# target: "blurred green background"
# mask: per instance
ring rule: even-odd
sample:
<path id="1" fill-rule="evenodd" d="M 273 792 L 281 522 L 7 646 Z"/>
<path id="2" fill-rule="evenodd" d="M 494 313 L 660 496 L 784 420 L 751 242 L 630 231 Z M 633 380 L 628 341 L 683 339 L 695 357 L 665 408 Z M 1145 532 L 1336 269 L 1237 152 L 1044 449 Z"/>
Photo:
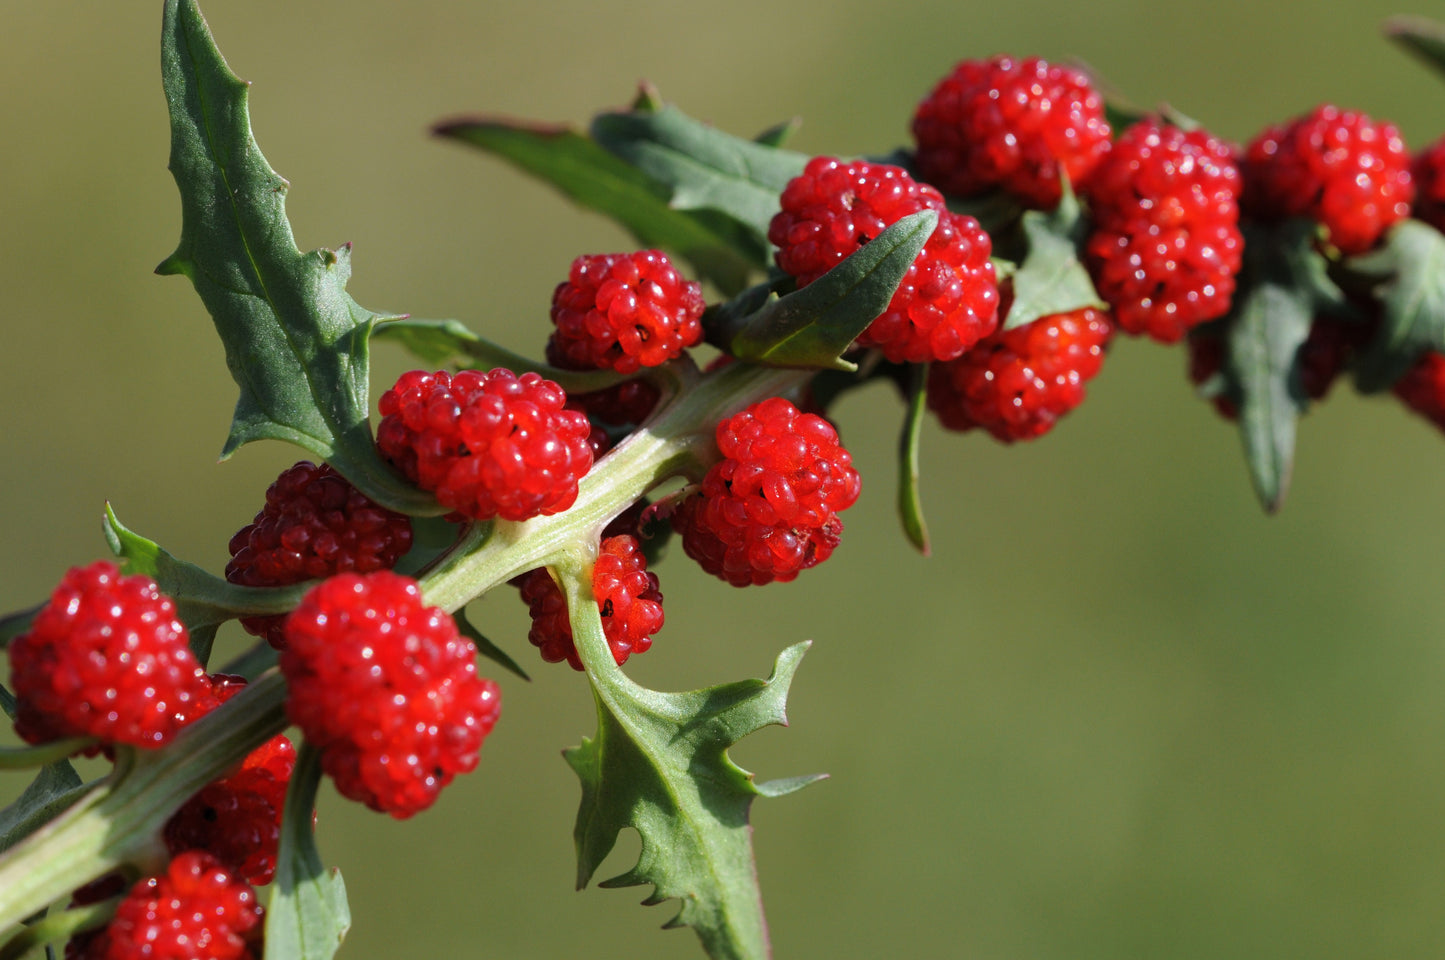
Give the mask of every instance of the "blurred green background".
<path id="1" fill-rule="evenodd" d="M 676 689 L 767 673 L 776 652 L 803 637 L 816 640 L 794 686 L 790 730 L 765 730 L 734 752 L 764 778 L 828 770 L 832 781 L 754 808 L 759 866 L 779 958 L 950 957 L 1007 960 L 1106 958 L 1428 957 L 1445 953 L 1445 592 L 1441 591 L 1445 438 L 1389 398 L 1360 399 L 1343 386 L 1303 421 L 1293 493 L 1282 515 L 1266 519 L 1253 501 L 1235 433 L 1190 393 L 1181 349 L 1120 341 L 1085 406 L 1049 438 L 1014 449 L 926 427 L 925 492 L 936 548 L 930 560 L 909 551 L 894 522 L 892 449 L 900 408 L 882 388 L 846 398 L 836 417 L 867 481 L 838 555 L 794 584 L 738 591 L 704 576 L 677 553 L 661 570 L 669 625 L 629 673 L 650 685 Z M 913 105 L 956 60 L 1002 52 L 1083 58 L 1140 104 L 1167 100 L 1235 141 L 1328 99 L 1397 121 L 1415 148 L 1441 133 L 1445 86 L 1378 37 L 1380 20 L 1401 10 L 1387 2 L 961 2 L 503 3 L 210 0 L 203 7 L 235 71 L 252 82 L 253 120 L 263 151 L 292 185 L 288 210 L 303 248 L 355 241 L 352 295 L 369 308 L 462 319 L 517 350 L 540 350 L 551 290 L 576 254 L 628 248 L 626 236 L 495 161 L 426 136 L 430 121 L 473 110 L 576 123 L 627 100 L 643 77 L 692 114 L 744 135 L 796 114 L 806 121 L 793 145 L 810 152 L 877 153 L 904 142 Z M 297 454 L 279 444 L 254 445 L 216 465 L 235 393 L 207 318 L 186 281 L 150 275 L 179 235 L 158 66 L 159 3 L 0 2 L 0 284 L 6 311 L 0 361 L 0 536 L 5 556 L 0 609 L 37 602 L 70 565 L 102 557 L 101 503 L 178 555 L 220 570 L 228 538 L 258 510 L 264 488 Z M 320 844 L 347 878 L 356 923 L 343 957 L 700 957 L 691 932 L 657 932 L 674 907 L 637 908 L 645 890 L 571 892 L 576 781 L 557 753 L 594 729 L 590 697 L 580 676 L 533 661 L 523 605 L 507 589 L 473 607 L 480 626 L 533 670 L 531 685 L 502 675 L 506 708 L 478 771 L 453 785 L 434 809 L 401 824 L 322 795 Z M 408 364 L 388 346 L 376 352 L 376 394 Z M 629 867 L 638 844 L 628 837 L 598 876 Z"/>

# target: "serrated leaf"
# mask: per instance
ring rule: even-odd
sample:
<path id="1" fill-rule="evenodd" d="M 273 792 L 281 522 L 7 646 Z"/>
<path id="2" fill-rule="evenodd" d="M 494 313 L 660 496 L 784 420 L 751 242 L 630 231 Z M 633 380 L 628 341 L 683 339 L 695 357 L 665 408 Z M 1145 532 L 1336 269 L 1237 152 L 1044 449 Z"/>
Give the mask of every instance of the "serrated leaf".
<path id="1" fill-rule="evenodd" d="M 583 793 L 574 834 L 578 853 L 578 887 L 584 887 L 615 844 L 619 830 L 631 826 L 641 835 L 642 851 L 635 867 L 600 885 L 610 887 L 652 884 L 646 905 L 679 898 L 681 910 L 666 926 L 692 926 L 713 959 L 760 960 L 770 953 L 750 842 L 749 810 L 753 797 L 782 795 L 818 778 L 791 778 L 761 787 L 729 758 L 726 750 L 743 736 L 769 724 L 784 724 L 787 691 L 807 643 L 783 651 L 769 680 L 749 680 L 686 693 L 662 693 L 637 686 L 618 669 L 607 646 L 591 591 L 580 576 L 562 575 L 575 639 L 594 689 L 599 719 L 598 735 L 563 754 L 581 780 Z"/>
<path id="2" fill-rule="evenodd" d="M 932 553 L 923 512 L 919 487 L 920 475 L 919 451 L 926 396 L 925 388 L 928 369 L 926 364 L 912 365 L 907 391 L 907 410 L 899 444 L 898 510 L 905 534 L 911 543 L 926 557 Z"/>
<path id="3" fill-rule="evenodd" d="M 434 133 L 486 150 L 558 189 L 575 202 L 612 218 L 635 236 L 641 245 L 674 251 L 725 293 L 731 294 L 744 286 L 749 273 L 766 265 L 767 249 L 753 233 L 734 221 L 702 211 L 677 209 L 670 205 L 671 188 L 599 146 L 589 137 L 566 126 L 539 124 L 489 117 L 448 120 L 433 127 Z"/>
<path id="4" fill-rule="evenodd" d="M 590 132 L 597 143 L 670 189 L 670 206 L 682 210 L 715 210 L 752 229 L 766 254 L 767 227 L 779 208 L 779 196 L 788 181 L 800 174 L 810 157 L 736 137 L 687 116 L 674 106 L 666 105 L 652 112 L 604 113 L 594 119 Z"/>
<path id="5" fill-rule="evenodd" d="M 351 920 L 344 884 L 338 869 L 324 869 L 316 846 L 312 824 L 321 771 L 319 753 L 310 743 L 302 743 L 287 793 L 275 874 L 265 918 L 265 960 L 331 960 L 349 929 Z"/>
<path id="6" fill-rule="evenodd" d="M 1379 249 L 1346 262 L 1348 269 L 1380 280 L 1375 291 L 1381 302 L 1380 322 L 1375 336 L 1357 360 L 1355 371 L 1356 387 L 1365 394 L 1389 390 L 1424 351 L 1445 351 L 1445 235 L 1432 226 L 1415 220 L 1405 220 L 1392 227 Z"/>
<path id="7" fill-rule="evenodd" d="M 1044 317 L 1086 308 L 1107 309 L 1107 305 L 1099 296 L 1078 254 L 1088 228 L 1075 194 L 1065 181 L 1060 202 L 1053 212 L 1029 211 L 1022 215 L 1022 226 L 1028 245 L 1028 251 L 1012 276 L 1013 301 L 1003 327 L 1007 330 L 1019 327 Z"/>
<path id="8" fill-rule="evenodd" d="M 470 639 L 481 655 L 500 665 L 525 681 L 530 682 L 530 678 L 512 657 L 498 647 L 472 624 L 466 616 L 464 608 L 456 610 L 452 615 L 460 633 Z"/>
<path id="9" fill-rule="evenodd" d="M 368 333 L 382 315 L 362 308 L 344 291 L 350 275 L 350 248 L 300 252 L 283 208 L 287 183 L 271 169 L 251 135 L 246 84 L 232 73 L 218 50 L 194 0 L 166 0 L 162 42 L 162 71 L 171 124 L 170 167 L 182 197 L 182 230 L 178 249 L 157 268 L 157 273 L 187 275 L 209 311 L 225 347 L 227 364 L 241 392 L 222 459 L 247 442 L 267 438 L 290 441 L 325 459 L 376 502 L 411 514 L 444 513 L 434 499 L 404 482 L 377 455 L 368 420 Z"/>
<path id="10" fill-rule="evenodd" d="M 426 320 L 401 318 L 376 326 L 371 338 L 393 341 L 430 365 L 439 367 L 451 363 L 482 369 L 504 367 L 516 373 L 535 372 L 562 385 L 569 392 L 588 392 L 607 388 L 629 378 L 613 371 L 567 371 L 533 360 L 486 340 L 456 320 Z"/>
<path id="11" fill-rule="evenodd" d="M 209 644 L 217 625 L 240 616 L 283 614 L 294 608 L 311 584 L 272 588 L 245 587 L 230 583 L 191 563 L 178 559 L 151 541 L 132 531 L 119 521 L 111 506 L 107 502 L 103 532 L 113 553 L 122 560 L 125 573 L 146 575 L 155 580 L 162 591 L 175 601 L 178 614 L 192 634 L 193 650 L 198 641 L 207 648 L 196 653 L 204 664 L 209 654 Z"/>
<path id="12" fill-rule="evenodd" d="M 1445 73 L 1445 23 L 1420 16 L 1396 16 L 1385 21 L 1384 34 L 1438 72 Z"/>
<path id="13" fill-rule="evenodd" d="M 938 213 L 930 209 L 903 217 L 808 286 L 766 304 L 756 312 L 738 322 L 738 330 L 731 336 L 727 351 L 737 358 L 765 365 L 842 370 L 853 370 L 855 366 L 840 356 L 887 307 L 896 290 L 937 224 Z"/>

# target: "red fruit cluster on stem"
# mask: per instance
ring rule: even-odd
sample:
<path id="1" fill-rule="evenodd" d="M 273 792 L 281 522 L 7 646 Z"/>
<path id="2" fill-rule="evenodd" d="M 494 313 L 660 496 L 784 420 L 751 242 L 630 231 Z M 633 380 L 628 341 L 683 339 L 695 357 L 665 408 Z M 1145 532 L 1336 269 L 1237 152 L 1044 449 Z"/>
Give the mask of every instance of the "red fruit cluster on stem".
<path id="1" fill-rule="evenodd" d="M 1053 209 L 1060 200 L 1062 174 L 1077 188 L 1086 182 L 1109 149 L 1110 127 L 1105 119 L 1103 99 L 1081 72 L 1039 59 L 998 56 L 991 59 L 962 61 L 931 91 L 916 110 L 911 127 L 917 144 L 915 162 L 920 176 L 949 195 L 967 196 L 998 186 L 1034 209 Z"/>
<path id="2" fill-rule="evenodd" d="M 1445 232 L 1445 137 L 1441 137 L 1421 151 L 1414 158 L 1411 169 L 1416 188 L 1416 196 L 1413 211 L 1413 216 Z"/>
<path id="3" fill-rule="evenodd" d="M 837 513 L 855 503 L 860 491 L 860 479 L 833 426 L 821 417 L 802 413 L 784 398 L 770 398 L 718 423 L 716 437 L 723 458 L 707 472 L 698 495 L 686 498 L 673 516 L 673 525 L 683 537 L 684 550 L 708 572 L 737 586 L 793 580 L 799 572 L 827 559 L 838 544 L 843 526 Z"/>
<path id="4" fill-rule="evenodd" d="M 284 586 L 352 571 L 362 573 L 391 568 L 411 548 L 412 530 L 410 518 L 379 506 L 328 465 L 302 461 L 283 472 L 266 491 L 264 508 L 229 541 L 231 557 L 224 574 L 229 582 L 256 587 Z M 240 618 L 241 625 L 252 635 L 262 636 L 278 650 L 284 642 L 284 615 Z"/>
<path id="5" fill-rule="evenodd" d="M 114 562 L 102 561 L 69 570 L 26 632 L 10 644 L 11 680 L 18 703 L 17 733 L 30 744 L 70 737 L 96 737 L 105 743 L 157 748 L 200 713 L 210 690 L 204 670 L 189 649 L 189 636 L 170 598 L 162 594 L 154 581 L 142 575 L 122 576 Z"/>
<path id="6" fill-rule="evenodd" d="M 1243 163 L 1245 182 L 1243 204 L 1246 214 L 1264 221 L 1307 216 L 1328 228 L 1330 242 L 1344 254 L 1358 254 L 1373 247 L 1387 228 L 1409 214 L 1415 190 L 1410 171 L 1410 158 L 1399 131 L 1393 124 L 1374 121 L 1365 114 L 1326 104 L 1288 123 L 1269 127 L 1248 145 Z"/>
<path id="7" fill-rule="evenodd" d="M 891 362 L 920 362 L 953 359 L 996 328 L 998 292 L 990 238 L 974 218 L 948 212 L 936 188 L 915 182 L 902 168 L 859 161 L 847 163 L 828 157 L 816 157 L 782 191 L 780 212 L 771 221 L 768 239 L 778 247 L 777 266 L 797 280 L 799 288 L 810 284 L 903 217 L 927 209 L 939 211 L 938 224 L 882 314 L 856 339 L 859 345 L 878 348 Z"/>
<path id="8" fill-rule="evenodd" d="M 1086 257 L 1100 296 L 1110 304 L 1119 327 L 1129 333 L 1146 335 L 1165 344 L 1179 341 L 1190 328 L 1224 315 L 1228 311 L 1242 260 L 1244 242 L 1238 226 L 1241 179 L 1228 145 L 1199 129 L 1187 132 L 1151 119 L 1130 126 L 1095 172 L 1087 193 L 1095 228 L 1087 243 Z"/>
<path id="9" fill-rule="evenodd" d="M 559 385 L 530 372 L 518 376 L 502 367 L 488 372 L 465 370 L 455 374 L 414 371 L 403 375 L 378 403 L 383 419 L 377 430 L 378 449 L 423 490 L 432 491 L 443 506 L 477 520 L 499 518 L 515 521 L 562 512 L 576 500 L 578 482 L 593 463 L 588 441 L 591 428 L 584 413 L 564 408 L 568 397 Z"/>
<path id="10" fill-rule="evenodd" d="M 343 795 L 402 820 L 430 806 L 455 775 L 476 768 L 479 749 L 498 718 L 501 693 L 494 682 L 476 675 L 474 644 L 459 635 L 455 622 L 444 610 L 425 606 L 416 582 L 387 570 L 366 575 L 341 574 L 313 588 L 286 620 L 287 642 L 279 663 L 289 685 L 288 715 L 321 752 L 321 764 Z"/>

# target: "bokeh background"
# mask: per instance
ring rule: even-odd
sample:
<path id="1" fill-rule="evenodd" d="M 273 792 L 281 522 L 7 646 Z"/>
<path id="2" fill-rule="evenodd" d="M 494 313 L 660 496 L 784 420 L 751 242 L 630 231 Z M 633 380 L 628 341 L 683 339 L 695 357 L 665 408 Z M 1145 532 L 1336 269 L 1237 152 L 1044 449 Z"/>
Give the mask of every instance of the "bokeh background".
<path id="1" fill-rule="evenodd" d="M 705 577 L 678 552 L 661 568 L 669 619 L 652 652 L 628 665 L 640 682 L 676 689 L 767 673 L 778 650 L 804 637 L 816 641 L 796 680 L 789 730 L 767 729 L 734 752 L 764 779 L 826 769 L 833 780 L 754 809 L 759 866 L 779 958 L 956 957 L 989 960 L 1438 957 L 1445 942 L 1445 560 L 1445 438 L 1389 398 L 1359 399 L 1344 385 L 1303 421 L 1293 493 L 1281 516 L 1266 519 L 1252 499 L 1236 434 L 1190 393 L 1182 350 L 1118 342 L 1086 405 L 1043 441 L 1014 448 L 926 427 L 925 492 L 936 550 L 927 560 L 907 548 L 894 521 L 892 449 L 901 409 L 884 388 L 846 397 L 836 415 L 867 481 L 835 559 L 792 584 L 738 591 Z M 1169 101 L 1232 140 L 1328 100 L 1396 120 L 1416 148 L 1445 129 L 1445 86 L 1378 36 L 1395 1 L 1168 3 L 1141 0 L 974 2 L 505 3 L 209 0 L 203 6 L 234 69 L 250 81 L 257 139 L 292 187 L 288 211 L 304 248 L 355 241 L 353 295 L 369 308 L 461 319 L 514 349 L 540 350 L 550 292 L 576 254 L 629 248 L 624 234 L 494 160 L 427 136 L 430 121 L 474 110 L 577 123 L 628 100 L 641 77 L 693 114 L 744 135 L 798 114 L 798 150 L 879 153 L 904 142 L 912 106 L 956 60 L 1002 52 L 1083 58 L 1138 103 Z M 0 410 L 0 609 L 36 603 L 70 565 L 102 557 L 101 503 L 178 555 L 220 570 L 228 538 L 258 510 L 264 488 L 297 454 L 279 444 L 255 444 L 216 464 L 235 394 L 208 319 L 185 280 L 151 276 L 180 229 L 157 65 L 160 3 L 0 2 Z M 322 795 L 319 842 L 349 882 L 355 925 L 342 957 L 700 957 L 690 931 L 658 932 L 674 907 L 638 908 L 645 889 L 572 893 L 571 825 L 579 790 L 558 752 L 594 729 L 590 696 L 580 676 L 533 661 L 523 605 L 506 589 L 473 606 L 478 625 L 533 669 L 531 685 L 503 675 L 505 713 L 476 773 L 455 783 L 433 810 L 402 824 Z M 390 346 L 377 349 L 375 394 L 408 364 Z M 599 877 L 628 868 L 637 840 L 627 836 Z"/>

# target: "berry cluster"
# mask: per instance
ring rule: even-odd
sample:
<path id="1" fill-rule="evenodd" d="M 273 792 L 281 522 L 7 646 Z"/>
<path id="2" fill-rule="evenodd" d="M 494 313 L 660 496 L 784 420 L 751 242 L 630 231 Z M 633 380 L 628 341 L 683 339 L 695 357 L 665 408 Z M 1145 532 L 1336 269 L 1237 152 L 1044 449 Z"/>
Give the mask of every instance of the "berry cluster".
<path id="1" fill-rule="evenodd" d="M 362 573 L 393 567 L 412 545 L 412 528 L 408 517 L 375 504 L 329 465 L 302 461 L 282 473 L 266 492 L 264 508 L 228 544 L 232 558 L 224 573 L 229 582 L 256 587 L 284 586 L 352 571 Z M 283 615 L 241 618 L 241 625 L 251 634 L 264 637 L 276 649 L 284 647 Z"/>
<path id="2" fill-rule="evenodd" d="M 649 572 L 637 537 L 628 534 L 603 538 L 592 574 L 593 595 L 598 605 L 605 636 L 616 663 L 621 667 L 631 655 L 646 652 L 652 645 L 652 637 L 663 625 L 664 615 L 657 574 Z M 528 640 L 540 650 L 544 662 L 555 663 L 565 660 L 577 671 L 585 669 L 576 648 L 564 595 L 546 569 L 541 567 L 518 578 L 522 599 L 528 604 L 532 623 Z"/>
<path id="3" fill-rule="evenodd" d="M 876 347 L 894 363 L 954 359 L 996 327 L 998 294 L 990 237 L 973 218 L 948 212 L 937 189 L 916 182 L 899 167 L 818 157 L 810 161 L 801 175 L 788 183 L 781 195 L 781 210 L 771 221 L 768 238 L 778 247 L 776 264 L 802 287 L 813 282 L 901 218 L 928 208 L 940 212 L 937 226 L 882 314 L 858 337 L 858 345 Z"/>
<path id="4" fill-rule="evenodd" d="M 531 372 L 518 376 L 500 367 L 489 372 L 465 370 L 455 374 L 415 372 L 404 374 L 378 403 L 383 418 L 377 432 L 377 448 L 410 479 L 435 494 L 439 503 L 470 518 L 520 521 L 565 510 L 576 498 L 578 481 L 592 465 L 587 416 L 578 411 L 565 409 L 566 395 L 558 385 Z"/>
<path id="5" fill-rule="evenodd" d="M 425 606 L 416 582 L 387 570 L 366 575 L 340 574 L 313 588 L 286 620 L 288 644 L 279 661 L 289 686 L 288 716 L 322 752 L 322 767 L 343 795 L 402 820 L 428 808 L 455 775 L 475 769 L 480 746 L 495 724 L 501 703 L 497 684 L 476 674 L 474 644 L 459 635 L 454 620 L 441 609 Z"/>
<path id="6" fill-rule="evenodd" d="M 860 479 L 831 424 L 819 416 L 802 413 L 786 399 L 770 398 L 718 423 L 715 435 L 722 459 L 707 471 L 699 494 L 683 500 L 673 517 L 674 528 L 682 535 L 684 550 L 708 572 L 736 586 L 793 580 L 798 573 L 827 559 L 838 545 L 843 525 L 837 513 L 853 505 L 860 493 Z"/>

